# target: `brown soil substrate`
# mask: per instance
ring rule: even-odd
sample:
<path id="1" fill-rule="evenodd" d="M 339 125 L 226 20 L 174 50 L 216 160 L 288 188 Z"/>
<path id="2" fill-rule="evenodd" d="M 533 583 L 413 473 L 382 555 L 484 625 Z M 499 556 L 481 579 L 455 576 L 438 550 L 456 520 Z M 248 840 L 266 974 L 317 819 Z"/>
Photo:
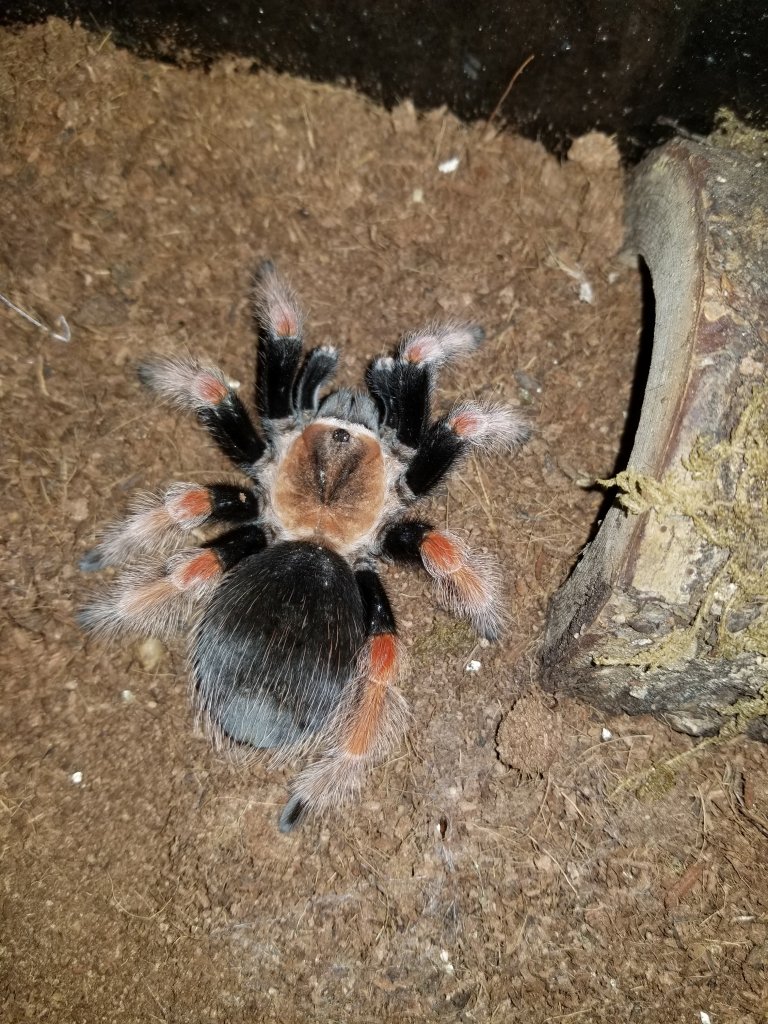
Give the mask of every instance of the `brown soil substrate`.
<path id="1" fill-rule="evenodd" d="M 0 823 L 2 858 L 2 1019 L 10 1021 L 491 1021 L 495 1022 L 604 1021 L 763 1021 L 767 997 L 766 750 L 742 741 L 708 751 L 666 782 L 633 795 L 616 791 L 627 776 L 690 747 L 691 741 L 645 719 L 606 721 L 587 709 L 537 693 L 535 656 L 548 599 L 568 572 L 599 514 L 600 497 L 578 481 L 612 473 L 618 455 L 638 349 L 640 281 L 619 259 L 622 175 L 612 145 L 597 135 L 579 141 L 564 165 L 531 142 L 463 126 L 442 111 L 418 118 L 407 105 L 389 114 L 349 91 L 219 64 L 209 74 L 140 61 L 105 39 L 55 22 L 0 36 L 0 292 L 49 322 L 66 315 L 73 339 L 64 345 L 8 310 L 0 310 L 4 486 Z M 180 479 L 215 480 L 228 472 L 193 422 L 153 405 L 135 381 L 134 364 L 149 351 L 193 352 L 248 382 L 255 362 L 247 299 L 250 273 L 267 254 L 289 275 L 308 307 L 312 340 L 343 346 L 342 383 L 357 383 L 367 360 L 408 328 L 435 317 L 477 318 L 489 333 L 482 353 L 445 375 L 440 397 L 491 396 L 522 403 L 535 425 L 535 438 L 516 460 L 469 461 L 432 505 L 435 518 L 503 559 L 513 626 L 503 644 L 485 648 L 435 607 L 425 578 L 390 566 L 384 573 L 412 660 L 406 690 L 414 715 L 406 744 L 372 774 L 359 806 L 285 837 L 275 829 L 290 773 L 215 753 L 197 730 L 188 701 L 183 647 L 130 640 L 108 646 L 83 638 L 73 618 L 92 581 L 78 573 L 77 560 L 134 491 Z M 459 168 L 443 174 L 437 165 L 456 155 Z"/>

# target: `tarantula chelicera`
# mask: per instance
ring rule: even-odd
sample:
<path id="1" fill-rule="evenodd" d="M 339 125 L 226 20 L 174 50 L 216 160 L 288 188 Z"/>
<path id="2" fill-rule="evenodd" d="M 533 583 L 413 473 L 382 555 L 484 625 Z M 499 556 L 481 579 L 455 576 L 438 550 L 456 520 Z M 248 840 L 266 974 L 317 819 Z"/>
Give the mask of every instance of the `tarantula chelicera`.
<path id="1" fill-rule="evenodd" d="M 393 357 L 378 357 L 366 370 L 367 393 L 343 388 L 319 397 L 336 372 L 337 350 L 323 345 L 302 354 L 302 316 L 293 293 L 269 262 L 259 272 L 256 305 L 258 332 L 256 404 L 261 429 L 257 429 L 234 387 L 220 370 L 189 359 L 158 358 L 140 366 L 140 379 L 161 398 L 193 413 L 244 477 L 241 483 L 181 484 L 138 500 L 126 519 L 111 526 L 85 560 L 85 567 L 125 566 L 116 583 L 82 611 L 81 621 L 87 629 L 109 634 L 127 630 L 156 636 L 188 628 L 195 700 L 218 734 L 283 757 L 317 742 L 318 756 L 295 780 L 279 826 L 289 832 L 306 813 L 341 804 L 358 790 L 366 767 L 385 753 L 405 728 L 406 705 L 396 685 L 402 661 L 394 616 L 375 566 L 378 558 L 421 564 L 434 580 L 438 601 L 456 615 L 467 618 L 482 637 L 497 638 L 503 619 L 498 571 L 492 557 L 471 554 L 458 538 L 408 514 L 470 450 L 513 449 L 528 437 L 528 428 L 516 412 L 500 406 L 464 402 L 432 421 L 431 396 L 439 367 L 476 349 L 485 337 L 479 327 L 453 323 L 433 325 L 404 337 Z"/>

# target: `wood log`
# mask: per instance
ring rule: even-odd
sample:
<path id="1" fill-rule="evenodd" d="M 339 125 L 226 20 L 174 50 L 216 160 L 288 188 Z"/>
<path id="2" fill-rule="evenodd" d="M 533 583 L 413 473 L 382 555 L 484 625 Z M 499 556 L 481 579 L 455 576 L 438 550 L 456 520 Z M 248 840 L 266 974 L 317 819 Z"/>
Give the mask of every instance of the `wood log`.
<path id="1" fill-rule="evenodd" d="M 610 712 L 651 713 L 690 735 L 713 735 L 740 710 L 749 734 L 768 741 L 768 634 L 768 248 L 768 174 L 758 155 L 678 139 L 654 152 L 635 170 L 628 193 L 626 250 L 643 258 L 651 274 L 655 303 L 653 347 L 639 424 L 626 470 L 614 479 L 614 499 L 596 535 L 551 603 L 542 649 L 544 687 L 574 695 Z"/>

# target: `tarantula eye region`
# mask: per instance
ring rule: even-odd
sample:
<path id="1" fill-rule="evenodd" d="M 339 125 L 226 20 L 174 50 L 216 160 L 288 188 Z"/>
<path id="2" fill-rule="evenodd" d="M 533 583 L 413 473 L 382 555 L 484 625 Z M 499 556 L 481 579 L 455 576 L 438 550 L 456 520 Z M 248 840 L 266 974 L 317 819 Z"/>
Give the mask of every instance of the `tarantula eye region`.
<path id="1" fill-rule="evenodd" d="M 333 441 L 339 444 L 348 444 L 351 439 L 349 432 L 343 428 L 336 428 L 332 434 Z"/>

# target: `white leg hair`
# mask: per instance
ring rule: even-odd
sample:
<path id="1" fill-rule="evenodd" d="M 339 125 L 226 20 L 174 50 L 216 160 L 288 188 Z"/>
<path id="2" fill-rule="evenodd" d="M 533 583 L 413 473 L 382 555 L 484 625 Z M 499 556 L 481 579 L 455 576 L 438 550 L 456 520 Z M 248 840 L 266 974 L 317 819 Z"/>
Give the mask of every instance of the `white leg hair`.
<path id="1" fill-rule="evenodd" d="M 517 448 L 530 437 L 531 429 L 524 417 L 516 410 L 500 404 L 483 404 L 472 402 L 463 402 L 452 409 L 448 416 L 448 422 L 452 429 L 474 447 L 487 452 L 505 452 Z"/>
<path id="2" fill-rule="evenodd" d="M 165 637 L 172 635 L 184 627 L 197 609 L 198 602 L 215 588 L 220 577 L 216 570 L 218 562 L 214 553 L 209 549 L 192 549 L 174 554 L 165 563 L 127 568 L 115 584 L 96 597 L 79 615 L 80 625 L 90 632 L 106 637 L 112 637 L 125 632 Z"/>
<path id="3" fill-rule="evenodd" d="M 207 517 L 207 513 L 190 514 L 189 505 L 190 496 L 201 490 L 200 486 L 190 483 L 179 483 L 173 485 L 163 493 L 145 493 L 133 497 L 126 517 L 108 526 L 97 546 L 91 553 L 91 560 L 103 567 L 122 565 L 137 555 L 157 553 L 178 546 L 187 538 L 189 533 L 203 524 Z"/>
<path id="4" fill-rule="evenodd" d="M 408 362 L 427 363 L 437 367 L 472 353 L 480 346 L 485 336 L 483 329 L 477 325 L 454 322 L 432 323 L 417 331 L 409 334 L 402 340 L 399 349 L 400 358 Z"/>
<path id="5" fill-rule="evenodd" d="M 182 409 L 196 411 L 218 405 L 235 388 L 218 368 L 205 366 L 194 359 L 184 358 L 159 357 L 143 363 L 139 368 L 139 376 L 142 382 L 162 399 Z"/>
<path id="6" fill-rule="evenodd" d="M 262 265 L 254 286 L 254 313 L 261 326 L 270 334 L 277 338 L 300 338 L 303 332 L 304 318 L 293 290 L 279 274 L 271 261 Z"/>

